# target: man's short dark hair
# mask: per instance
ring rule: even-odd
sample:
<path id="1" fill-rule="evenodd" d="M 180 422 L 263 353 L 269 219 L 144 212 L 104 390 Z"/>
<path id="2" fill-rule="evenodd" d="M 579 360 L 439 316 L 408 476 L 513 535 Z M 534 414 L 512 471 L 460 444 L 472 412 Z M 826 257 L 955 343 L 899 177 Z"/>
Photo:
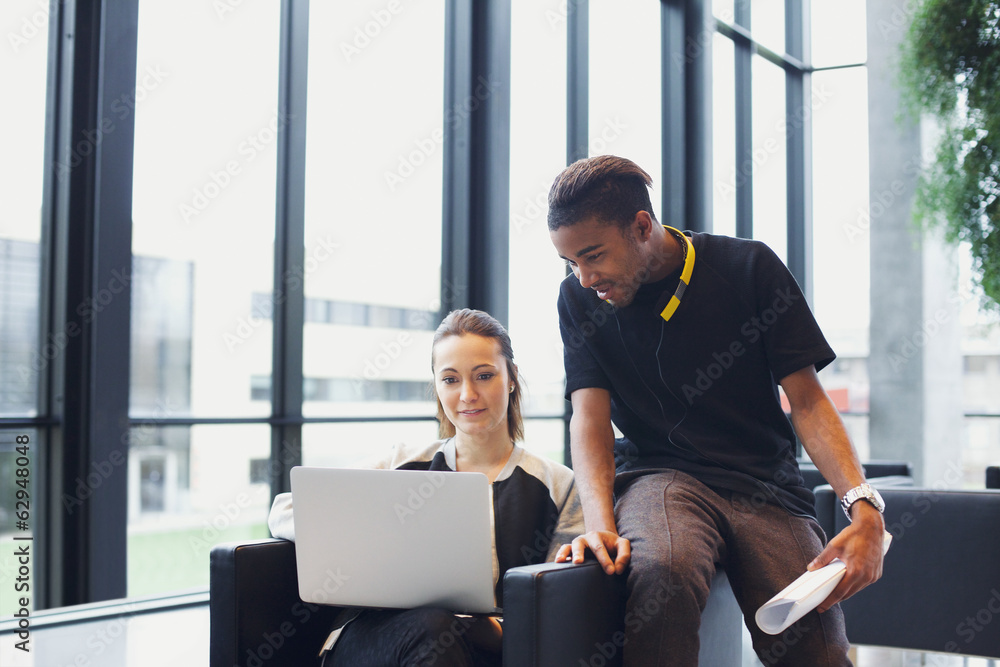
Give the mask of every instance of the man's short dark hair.
<path id="1" fill-rule="evenodd" d="M 639 211 L 646 211 L 655 220 L 648 189 L 653 181 L 646 172 L 631 160 L 613 155 L 606 155 L 587 158 L 574 162 L 561 172 L 552 185 L 548 199 L 548 230 L 553 231 L 593 217 L 603 224 L 614 224 L 623 229 L 630 225 Z"/>

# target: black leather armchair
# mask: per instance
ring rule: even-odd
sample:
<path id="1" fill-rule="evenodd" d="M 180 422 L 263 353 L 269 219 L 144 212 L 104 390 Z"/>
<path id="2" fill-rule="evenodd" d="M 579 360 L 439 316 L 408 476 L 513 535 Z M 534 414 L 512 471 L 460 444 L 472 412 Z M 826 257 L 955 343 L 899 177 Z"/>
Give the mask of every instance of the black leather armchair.
<path id="1" fill-rule="evenodd" d="M 894 540 L 884 560 L 883 576 L 879 581 L 842 603 L 846 619 L 848 637 L 853 643 L 915 650 L 1000 658 L 1000 490 L 938 490 L 930 488 L 883 487 L 879 490 L 886 503 L 885 523 Z M 828 535 L 835 535 L 849 523 L 829 485 L 817 488 L 816 510 Z"/>
<path id="2" fill-rule="evenodd" d="M 294 544 L 285 540 L 264 539 L 249 542 L 222 544 L 213 548 L 210 555 L 210 667 L 318 666 L 317 652 L 329 631 L 337 612 L 336 608 L 304 603 L 298 596 Z"/>
<path id="3" fill-rule="evenodd" d="M 210 667 L 270 667 L 318 665 L 317 652 L 329 630 L 336 608 L 302 603 L 297 594 L 294 542 L 267 539 L 250 542 L 217 545 L 211 552 L 210 597 Z M 620 666 L 624 621 L 624 578 L 607 576 L 594 561 L 579 565 L 548 563 L 509 570 L 504 580 L 504 663 L 513 667 Z M 724 573 L 717 574 L 702 622 L 700 664 L 716 667 L 741 665 L 741 614 Z"/>

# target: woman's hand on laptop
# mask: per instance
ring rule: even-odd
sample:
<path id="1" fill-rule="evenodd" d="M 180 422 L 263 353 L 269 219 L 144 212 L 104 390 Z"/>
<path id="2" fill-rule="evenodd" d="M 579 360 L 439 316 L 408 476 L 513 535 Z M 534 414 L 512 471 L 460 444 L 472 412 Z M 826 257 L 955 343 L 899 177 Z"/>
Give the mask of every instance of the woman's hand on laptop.
<path id="1" fill-rule="evenodd" d="M 591 531 L 575 538 L 571 544 L 563 544 L 556 553 L 555 562 L 564 562 L 583 563 L 586 553 L 589 550 L 608 574 L 623 573 L 630 560 L 630 542 L 616 533 L 609 531 Z"/>

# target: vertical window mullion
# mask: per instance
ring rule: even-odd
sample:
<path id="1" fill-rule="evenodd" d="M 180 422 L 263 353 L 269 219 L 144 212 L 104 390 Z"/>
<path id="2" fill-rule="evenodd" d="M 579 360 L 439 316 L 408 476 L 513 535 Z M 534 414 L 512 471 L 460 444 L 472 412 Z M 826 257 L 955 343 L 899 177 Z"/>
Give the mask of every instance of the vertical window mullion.
<path id="1" fill-rule="evenodd" d="M 813 251 L 812 246 L 812 167 L 811 88 L 809 35 L 810 27 L 809 4 L 793 0 L 786 0 L 786 42 L 788 55 L 804 64 L 803 70 L 786 66 L 787 200 L 787 255 L 789 268 L 801 287 L 808 302 L 812 302 Z"/>
<path id="2" fill-rule="evenodd" d="M 589 0 L 579 0 L 568 5 L 567 10 L 567 129 L 566 147 L 567 165 L 588 156 L 589 132 Z M 564 439 L 563 450 L 565 463 L 572 467 L 571 439 L 569 426 L 572 415 L 572 406 L 568 401 L 564 401 Z M 566 270 L 567 276 L 571 271 L 567 265 Z"/>
<path id="3" fill-rule="evenodd" d="M 685 3 L 677 0 L 662 0 L 661 5 L 661 77 L 662 113 L 661 148 L 662 198 L 660 209 L 661 222 L 678 226 L 686 219 L 687 182 L 685 152 L 687 143 L 686 138 L 685 115 L 687 90 L 685 84 L 686 61 L 685 44 Z"/>
<path id="4" fill-rule="evenodd" d="M 753 238 L 753 127 L 752 104 L 753 100 L 752 83 L 752 43 L 744 39 L 734 39 L 735 69 L 735 148 L 737 176 L 735 180 L 736 194 L 736 236 L 744 238 Z M 749 33 L 751 29 L 751 17 L 750 0 L 735 0 L 735 22 Z"/>
<path id="5" fill-rule="evenodd" d="M 510 70 L 511 0 L 482 3 L 469 0 L 453 0 L 448 3 L 447 16 L 445 65 L 446 69 L 443 208 L 442 310 L 465 306 L 486 310 L 503 323 L 507 322 L 509 256 Z"/>
<path id="6" fill-rule="evenodd" d="M 713 228 L 712 212 L 713 206 L 712 140 L 712 48 L 691 49 L 689 45 L 709 43 L 716 23 L 710 0 L 687 0 L 684 26 L 684 132 L 686 137 L 683 163 L 686 176 L 685 227 L 690 230 L 710 232 Z"/>
<path id="7" fill-rule="evenodd" d="M 134 98 L 138 0 L 111 3 L 79 2 L 55 3 L 54 70 L 50 78 L 45 187 L 48 287 L 53 293 L 46 328 L 66 343 L 52 363 L 46 388 L 53 418 L 62 421 L 48 445 L 47 511 L 45 532 L 50 541 L 42 568 L 47 577 L 44 605 L 49 607 L 85 603 L 124 597 L 127 591 L 127 535 L 129 370 L 131 287 L 132 192 L 134 116 L 120 117 L 113 107 L 120 99 Z"/>
<path id="8" fill-rule="evenodd" d="M 277 165 L 273 317 L 272 386 L 272 411 L 270 484 L 272 496 L 290 490 L 289 468 L 302 463 L 303 333 L 305 317 L 304 279 L 305 273 L 305 191 L 309 0 L 282 0 L 278 102 Z"/>
<path id="9" fill-rule="evenodd" d="M 45 346 L 65 324 L 65 262 L 59 262 L 61 252 L 66 246 L 57 239 L 63 227 L 56 224 L 56 216 L 65 204 L 65 180 L 58 178 L 55 166 L 59 162 L 66 115 L 60 111 L 63 97 L 69 90 L 67 78 L 69 73 L 62 64 L 67 48 L 63 38 L 63 24 L 72 14 L 64 4 L 58 4 L 50 14 L 46 94 L 43 187 L 40 244 L 40 298 L 39 349 L 43 351 Z M 39 372 L 38 388 L 39 414 L 53 422 L 44 428 L 44 439 L 40 444 L 36 469 L 42 473 L 36 479 L 37 516 L 41 518 L 40 533 L 51 547 L 41 552 L 34 582 L 36 609 L 57 607 L 61 599 L 62 537 L 57 516 L 61 474 L 54 462 L 55 441 L 61 438 L 62 429 L 59 424 L 64 414 L 63 403 L 55 398 L 64 395 L 64 356 L 60 355 Z"/>
<path id="10" fill-rule="evenodd" d="M 661 0 L 661 20 L 662 170 L 663 185 L 661 215 L 663 222 L 695 231 L 712 231 L 711 90 L 711 48 L 695 48 L 690 45 L 701 45 L 713 34 L 716 21 L 712 14 L 710 3 L 700 0 Z"/>
<path id="11" fill-rule="evenodd" d="M 467 290 L 458 288 L 469 285 L 471 234 L 468 223 L 470 217 L 472 177 L 471 153 L 468 148 L 472 140 L 472 127 L 468 119 L 459 118 L 456 122 L 444 124 L 443 205 L 442 237 L 441 316 L 452 309 L 467 305 Z M 449 0 L 446 12 L 444 109 L 455 109 L 462 99 L 467 99 L 471 91 L 469 84 L 472 78 L 472 5 L 466 0 Z"/>
<path id="12" fill-rule="evenodd" d="M 588 156 L 589 138 L 589 0 L 580 0 L 569 4 L 567 10 L 567 165 Z"/>

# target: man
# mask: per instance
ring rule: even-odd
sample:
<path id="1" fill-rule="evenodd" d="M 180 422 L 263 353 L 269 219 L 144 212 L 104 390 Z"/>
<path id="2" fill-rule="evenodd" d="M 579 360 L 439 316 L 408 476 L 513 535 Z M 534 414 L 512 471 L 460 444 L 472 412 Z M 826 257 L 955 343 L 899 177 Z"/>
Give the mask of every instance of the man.
<path id="1" fill-rule="evenodd" d="M 588 532 L 562 548 L 559 559 L 581 561 L 588 548 L 609 573 L 627 571 L 628 603 L 624 658 L 627 665 L 697 665 L 699 623 L 717 563 L 725 568 L 753 638 L 755 649 L 765 664 L 848 665 L 848 646 L 839 602 L 881 577 L 883 523 L 880 497 L 866 485 L 861 465 L 837 412 L 815 374 L 835 358 L 792 275 L 763 243 L 706 234 L 685 234 L 657 223 L 649 199 L 650 177 L 634 162 L 611 155 L 574 162 L 557 177 L 550 192 L 548 221 L 551 241 L 574 272 L 561 285 L 558 303 L 569 398 L 572 403 L 571 450 Z M 827 600 L 796 624 L 793 636 L 769 636 L 752 621 L 756 610 L 805 570 L 821 567 L 836 557 L 847 563 L 846 574 Z M 839 496 L 847 496 L 852 524 L 828 543 L 813 516 L 813 495 L 804 485 L 795 457 L 795 435 Z M 790 402 L 791 423 L 780 406 L 779 385 Z M 612 422 L 624 436 L 616 442 Z M 641 610 L 659 610 L 653 619 Z"/>

